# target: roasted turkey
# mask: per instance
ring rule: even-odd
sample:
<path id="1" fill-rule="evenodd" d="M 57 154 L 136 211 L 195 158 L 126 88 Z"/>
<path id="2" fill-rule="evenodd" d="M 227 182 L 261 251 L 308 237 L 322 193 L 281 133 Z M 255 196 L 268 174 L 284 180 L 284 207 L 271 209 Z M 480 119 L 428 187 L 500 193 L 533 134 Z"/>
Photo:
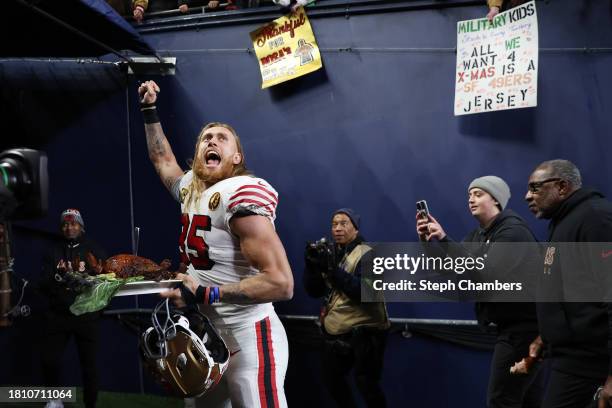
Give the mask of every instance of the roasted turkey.
<path id="1" fill-rule="evenodd" d="M 116 278 L 121 278 L 123 279 L 136 276 L 144 276 L 145 280 L 152 280 L 156 281 L 174 279 L 177 272 L 172 272 L 167 269 L 171 266 L 171 262 L 167 259 L 158 264 L 149 259 L 135 255 L 125 254 L 121 254 L 110 257 L 105 261 L 97 260 L 90 254 L 88 254 L 88 262 L 90 266 L 102 273 L 114 273 Z"/>

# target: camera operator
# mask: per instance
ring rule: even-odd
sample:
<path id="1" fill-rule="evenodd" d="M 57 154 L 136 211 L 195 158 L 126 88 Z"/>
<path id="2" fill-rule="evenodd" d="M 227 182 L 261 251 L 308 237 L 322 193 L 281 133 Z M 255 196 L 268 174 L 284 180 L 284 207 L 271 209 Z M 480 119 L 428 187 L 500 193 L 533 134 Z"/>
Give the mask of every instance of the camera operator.
<path id="1" fill-rule="evenodd" d="M 306 269 L 304 275 L 304 283 L 307 293 L 313 297 L 324 297 L 324 306 L 320 316 L 324 338 L 323 363 L 323 377 L 330 393 L 339 406 L 348 407 L 357 406 L 347 380 L 349 372 L 353 367 L 356 384 L 368 407 L 383 407 L 387 404 L 380 383 L 387 332 L 390 325 L 384 301 L 361 303 L 361 259 L 371 248 L 364 244 L 364 239 L 359 233 L 359 215 L 349 208 L 342 208 L 333 213 L 331 228 L 334 244 L 328 243 L 323 240 L 308 244 L 305 253 Z"/>
<path id="2" fill-rule="evenodd" d="M 75 272 L 94 275 L 100 272 L 101 266 L 99 259 L 106 260 L 106 254 L 93 242 L 85 237 L 84 221 L 79 211 L 75 209 L 67 209 L 61 215 L 61 228 L 63 239 L 55 241 L 43 260 L 43 270 L 44 274 L 41 289 L 48 298 L 49 308 L 46 314 L 46 324 L 45 331 L 46 345 L 42 358 L 43 376 L 46 386 L 60 386 L 61 359 L 70 337 L 74 336 L 80 361 L 83 380 L 85 408 L 95 407 L 97 397 L 97 379 L 96 356 L 98 340 L 98 322 L 101 312 L 88 313 L 78 316 L 73 315 L 69 309 L 78 294 L 77 288 L 85 282 Z M 47 407 L 55 408 L 63 406 L 59 399 L 48 402 Z M 96 259 L 97 270 L 88 265 L 88 260 L 92 255 Z"/>

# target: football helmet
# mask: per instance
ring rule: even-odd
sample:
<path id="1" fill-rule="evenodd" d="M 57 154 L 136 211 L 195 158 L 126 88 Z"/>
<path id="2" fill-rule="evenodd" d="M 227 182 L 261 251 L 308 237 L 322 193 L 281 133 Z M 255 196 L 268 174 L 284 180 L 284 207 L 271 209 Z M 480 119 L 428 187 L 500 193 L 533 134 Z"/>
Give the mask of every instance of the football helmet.
<path id="1" fill-rule="evenodd" d="M 152 314 L 152 325 L 141 335 L 140 348 L 141 354 L 144 364 L 158 382 L 168 390 L 180 397 L 198 397 L 210 390 L 219 382 L 228 365 L 230 354 L 225 343 L 207 317 L 201 313 L 196 308 L 192 308 L 185 312 L 171 311 L 168 299 L 164 299 L 156 306 Z M 160 323 L 160 314 L 164 323 Z"/>

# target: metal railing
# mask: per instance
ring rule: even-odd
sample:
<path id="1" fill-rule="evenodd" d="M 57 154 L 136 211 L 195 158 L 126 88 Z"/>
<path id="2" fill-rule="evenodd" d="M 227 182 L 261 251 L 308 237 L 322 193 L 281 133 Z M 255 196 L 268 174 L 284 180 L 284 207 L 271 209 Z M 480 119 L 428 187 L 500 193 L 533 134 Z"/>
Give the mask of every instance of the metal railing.
<path id="1" fill-rule="evenodd" d="M 274 5 L 265 5 L 257 7 L 226 11 L 203 12 L 207 7 L 194 8 L 195 14 L 173 15 L 177 10 L 171 10 L 162 15 L 150 13 L 145 15 L 144 23 L 134 27 L 141 33 L 150 33 L 186 29 L 200 28 L 239 24 L 251 24 L 267 22 L 279 17 L 281 13 L 281 7 Z M 348 18 L 355 15 L 377 13 L 432 9 L 440 9 L 470 6 L 483 6 L 487 4 L 485 0 L 364 0 L 327 0 L 318 2 L 307 8 L 309 18 L 332 17 L 342 16 Z M 151 20 L 151 16 L 157 17 Z"/>
<path id="2" fill-rule="evenodd" d="M 477 320 L 449 319 L 428 319 L 406 318 L 389 318 L 390 322 L 393 324 L 417 324 L 440 325 L 463 326 L 474 326 L 478 325 Z M 151 314 L 154 310 L 151 308 L 129 308 L 125 309 L 113 309 L 104 311 L 104 315 L 109 315 L 109 316 L 125 314 Z M 319 317 L 314 315 L 279 315 L 280 318 L 284 320 L 309 321 L 314 323 L 318 322 Z"/>

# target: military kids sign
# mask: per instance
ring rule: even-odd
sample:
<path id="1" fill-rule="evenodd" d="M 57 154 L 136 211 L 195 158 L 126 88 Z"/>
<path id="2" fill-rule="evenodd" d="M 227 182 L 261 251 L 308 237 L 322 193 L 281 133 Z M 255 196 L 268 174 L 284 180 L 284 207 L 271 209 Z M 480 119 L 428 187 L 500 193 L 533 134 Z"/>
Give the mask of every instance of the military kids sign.
<path id="1" fill-rule="evenodd" d="M 320 54 L 312 29 L 304 10 L 301 6 L 297 11 L 277 19 L 250 33 L 251 39 L 258 59 L 262 77 L 262 89 L 275 85 L 320 69 L 322 65 Z"/>
<path id="2" fill-rule="evenodd" d="M 457 63 L 456 67 L 454 116 L 502 110 L 537 106 L 538 28 L 535 2 L 531 1 L 520 6 L 499 14 L 490 21 L 486 18 L 457 22 Z"/>

